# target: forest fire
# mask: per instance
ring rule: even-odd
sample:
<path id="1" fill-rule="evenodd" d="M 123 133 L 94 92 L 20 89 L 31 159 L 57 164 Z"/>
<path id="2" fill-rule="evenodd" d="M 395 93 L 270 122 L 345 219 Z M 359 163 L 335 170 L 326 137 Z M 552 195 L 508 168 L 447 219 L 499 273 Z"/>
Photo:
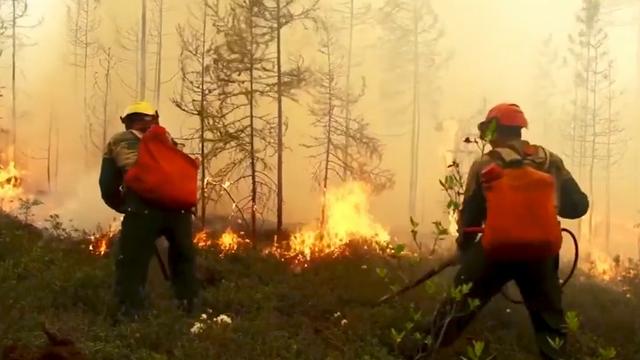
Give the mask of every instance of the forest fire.
<path id="1" fill-rule="evenodd" d="M 334 257 L 348 253 L 348 244 L 355 241 L 367 248 L 387 245 L 390 240 L 390 235 L 382 226 L 374 221 L 369 213 L 369 190 L 365 184 L 352 181 L 339 188 L 328 190 L 326 198 L 326 222 L 323 229 L 315 228 L 304 229 L 292 235 L 288 244 L 276 245 L 270 251 L 280 258 L 292 260 L 294 263 L 307 265 L 312 259 L 328 255 Z"/>
<path id="2" fill-rule="evenodd" d="M 12 201 L 19 197 L 22 193 L 20 173 L 16 167 L 14 162 L 10 162 L 8 166 L 4 166 L 0 165 L 0 203 L 4 208 L 5 201 Z"/>
<path id="3" fill-rule="evenodd" d="M 618 267 L 615 261 L 607 255 L 598 251 L 591 250 L 587 256 L 587 265 L 586 271 L 591 275 L 598 279 L 606 282 L 607 281 L 616 279 Z"/>
<path id="4" fill-rule="evenodd" d="M 202 231 L 197 234 L 194 240 L 194 242 L 198 248 L 210 248 L 217 247 L 220 251 L 221 256 L 237 252 L 240 247 L 249 244 L 249 240 L 244 239 L 239 235 L 236 234 L 228 227 L 225 232 L 215 241 L 209 237 L 206 231 Z"/>
<path id="5" fill-rule="evenodd" d="M 106 254 L 115 235 L 119 232 L 120 228 L 120 222 L 114 219 L 114 221 L 110 224 L 108 229 L 104 232 L 99 226 L 96 232 L 89 237 L 90 241 L 89 249 L 91 253 L 100 256 L 102 256 Z"/>

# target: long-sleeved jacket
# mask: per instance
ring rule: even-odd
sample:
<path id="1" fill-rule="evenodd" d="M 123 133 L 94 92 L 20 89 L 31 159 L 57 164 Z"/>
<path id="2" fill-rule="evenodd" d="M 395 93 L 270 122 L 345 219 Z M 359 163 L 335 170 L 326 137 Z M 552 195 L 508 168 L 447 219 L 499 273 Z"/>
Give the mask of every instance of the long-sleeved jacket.
<path id="1" fill-rule="evenodd" d="M 542 151 L 528 158 L 536 169 L 546 172 L 554 176 L 556 183 L 558 216 L 567 219 L 576 219 L 585 215 L 589 208 L 589 201 L 587 196 L 581 189 L 559 156 L 549 151 Z M 473 243 L 477 235 L 463 233 L 461 229 L 472 227 L 481 227 L 486 217 L 486 203 L 480 180 L 480 172 L 493 162 L 500 164 L 499 160 L 485 154 L 471 165 L 468 175 L 458 222 L 461 236 L 457 239 L 459 248 L 463 250 Z M 523 140 L 510 142 L 507 147 L 523 155 L 523 149 L 530 144 Z"/>
<path id="2" fill-rule="evenodd" d="M 124 131 L 114 135 L 107 144 L 103 155 L 99 180 L 99 184 L 102 198 L 106 205 L 112 209 L 120 213 L 125 213 L 131 210 L 146 210 L 147 206 L 139 198 L 136 194 L 124 188 L 123 181 L 125 172 L 136 162 L 140 139 L 133 131 Z"/>

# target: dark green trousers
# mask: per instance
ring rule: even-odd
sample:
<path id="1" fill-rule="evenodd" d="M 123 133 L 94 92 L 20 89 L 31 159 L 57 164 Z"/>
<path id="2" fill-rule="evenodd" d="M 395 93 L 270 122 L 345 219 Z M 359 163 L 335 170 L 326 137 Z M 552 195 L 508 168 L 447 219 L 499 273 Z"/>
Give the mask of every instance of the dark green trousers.
<path id="1" fill-rule="evenodd" d="M 527 262 L 499 263 L 488 261 L 484 256 L 482 247 L 479 242 L 462 254 L 461 266 L 455 277 L 454 283 L 456 287 L 469 283 L 473 284 L 470 291 L 460 302 L 450 299 L 445 300 L 440 306 L 429 328 L 431 334 L 437 339 L 439 335 L 443 333 L 442 346 L 447 346 L 453 343 L 462 333 L 481 309 L 500 291 L 507 282 L 514 280 L 518 286 L 531 320 L 535 333 L 537 346 L 543 359 L 560 359 L 564 346 L 553 346 L 549 340 L 560 339 L 564 345 L 566 337 L 565 323 L 561 297 L 561 289 L 558 275 L 559 257 L 553 257 L 543 261 Z M 477 299 L 480 303 L 476 310 L 470 311 L 467 299 Z M 458 314 L 450 318 L 453 313 Z"/>
<path id="2" fill-rule="evenodd" d="M 122 222 L 122 227 L 116 255 L 115 268 L 116 275 L 115 284 L 116 296 L 122 311 L 134 313 L 144 308 L 145 289 L 150 261 L 155 253 L 155 241 L 163 235 L 169 243 L 168 264 L 175 296 L 178 300 L 192 302 L 197 295 L 198 289 L 195 273 L 195 262 L 196 252 L 192 240 L 192 215 L 188 212 L 167 212 L 156 210 L 149 210 L 137 212 L 130 212 L 125 215 Z"/>

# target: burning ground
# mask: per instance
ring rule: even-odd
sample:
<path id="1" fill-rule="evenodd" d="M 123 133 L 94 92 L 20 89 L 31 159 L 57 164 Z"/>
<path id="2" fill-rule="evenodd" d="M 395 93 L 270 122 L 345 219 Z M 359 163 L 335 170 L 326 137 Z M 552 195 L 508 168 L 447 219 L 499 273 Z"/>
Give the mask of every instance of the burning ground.
<path id="1" fill-rule="evenodd" d="M 402 277 L 414 278 L 438 259 L 426 259 L 414 264 L 408 256 L 397 256 L 362 243 L 342 244 L 339 252 L 322 252 L 301 267 L 293 267 L 301 257 L 282 256 L 273 250 L 273 238 L 264 238 L 262 249 L 243 242 L 241 236 L 228 231 L 219 234 L 209 233 L 210 243 L 202 245 L 198 271 L 203 283 L 202 312 L 187 318 L 174 309 L 169 287 L 162 278 L 156 262 L 152 264 L 149 286 L 151 309 L 144 319 L 134 324 L 112 325 L 111 320 L 112 251 L 100 256 L 89 250 L 90 238 L 73 242 L 59 240 L 4 214 L 0 219 L 0 311 L 0 345 L 39 346 L 42 340 L 41 325 L 45 321 L 50 329 L 71 339 L 92 359 L 255 359 L 259 358 L 302 359 L 394 359 L 391 328 L 401 332 L 411 317 L 411 303 L 429 315 L 451 276 L 449 272 L 395 302 L 377 308 L 371 303 L 389 291 L 390 286 L 403 283 Z M 637 272 L 638 264 L 622 260 L 606 265 L 595 263 L 593 273 L 582 269 L 565 291 L 567 309 L 578 313 L 580 321 L 579 332 L 570 339 L 577 359 L 597 359 L 599 348 L 615 347 L 619 359 L 634 359 L 640 348 L 637 338 L 640 315 L 640 278 Z M 456 347 L 440 353 L 439 359 L 452 359 L 474 340 L 484 340 L 491 352 L 510 359 L 533 359 L 534 348 L 525 310 L 498 297 L 483 312 Z M 286 254 L 292 254 L 290 248 L 283 248 Z"/>

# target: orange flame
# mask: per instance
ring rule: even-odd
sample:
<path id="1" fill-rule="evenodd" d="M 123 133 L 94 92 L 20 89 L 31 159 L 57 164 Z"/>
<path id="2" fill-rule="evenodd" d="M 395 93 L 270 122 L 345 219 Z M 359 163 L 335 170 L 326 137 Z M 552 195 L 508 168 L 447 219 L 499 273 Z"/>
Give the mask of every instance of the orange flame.
<path id="1" fill-rule="evenodd" d="M 0 202 L 3 206 L 6 200 L 10 202 L 15 200 L 22 194 L 21 181 L 20 173 L 15 166 L 15 164 L 12 160 L 7 167 L 1 166 L 0 164 Z"/>
<path id="2" fill-rule="evenodd" d="M 200 248 L 208 248 L 217 247 L 221 251 L 220 255 L 223 256 L 237 252 L 240 247 L 251 243 L 247 240 L 242 238 L 236 234 L 229 228 L 227 228 L 217 241 L 213 241 L 204 230 L 197 234 L 194 240 L 195 244 Z"/>
<path id="3" fill-rule="evenodd" d="M 212 246 L 213 244 L 211 240 L 209 239 L 205 230 L 199 232 L 196 236 L 194 240 L 195 245 L 200 248 L 208 248 Z"/>
<path id="4" fill-rule="evenodd" d="M 328 190 L 326 196 L 326 225 L 321 229 L 317 226 L 301 230 L 291 236 L 287 249 L 277 245 L 268 250 L 281 259 L 291 259 L 296 263 L 301 263 L 306 266 L 312 259 L 328 255 L 333 257 L 345 254 L 348 250 L 346 244 L 356 241 L 366 248 L 370 246 L 384 246 L 389 244 L 390 235 L 382 226 L 373 220 L 369 212 L 369 201 L 370 189 L 366 184 L 359 182 L 349 182 L 338 188 Z"/>
<path id="5" fill-rule="evenodd" d="M 96 255 L 102 256 L 106 254 L 115 234 L 120 230 L 120 222 L 114 219 L 114 220 L 106 231 L 101 231 L 101 227 L 98 227 L 98 231 L 90 236 L 90 242 L 89 248 L 90 252 Z"/>
<path id="6" fill-rule="evenodd" d="M 612 258 L 602 252 L 590 248 L 587 258 L 587 262 L 586 269 L 587 273 L 594 277 L 598 279 L 606 282 L 612 280 L 616 278 L 618 274 L 618 267 Z"/>

